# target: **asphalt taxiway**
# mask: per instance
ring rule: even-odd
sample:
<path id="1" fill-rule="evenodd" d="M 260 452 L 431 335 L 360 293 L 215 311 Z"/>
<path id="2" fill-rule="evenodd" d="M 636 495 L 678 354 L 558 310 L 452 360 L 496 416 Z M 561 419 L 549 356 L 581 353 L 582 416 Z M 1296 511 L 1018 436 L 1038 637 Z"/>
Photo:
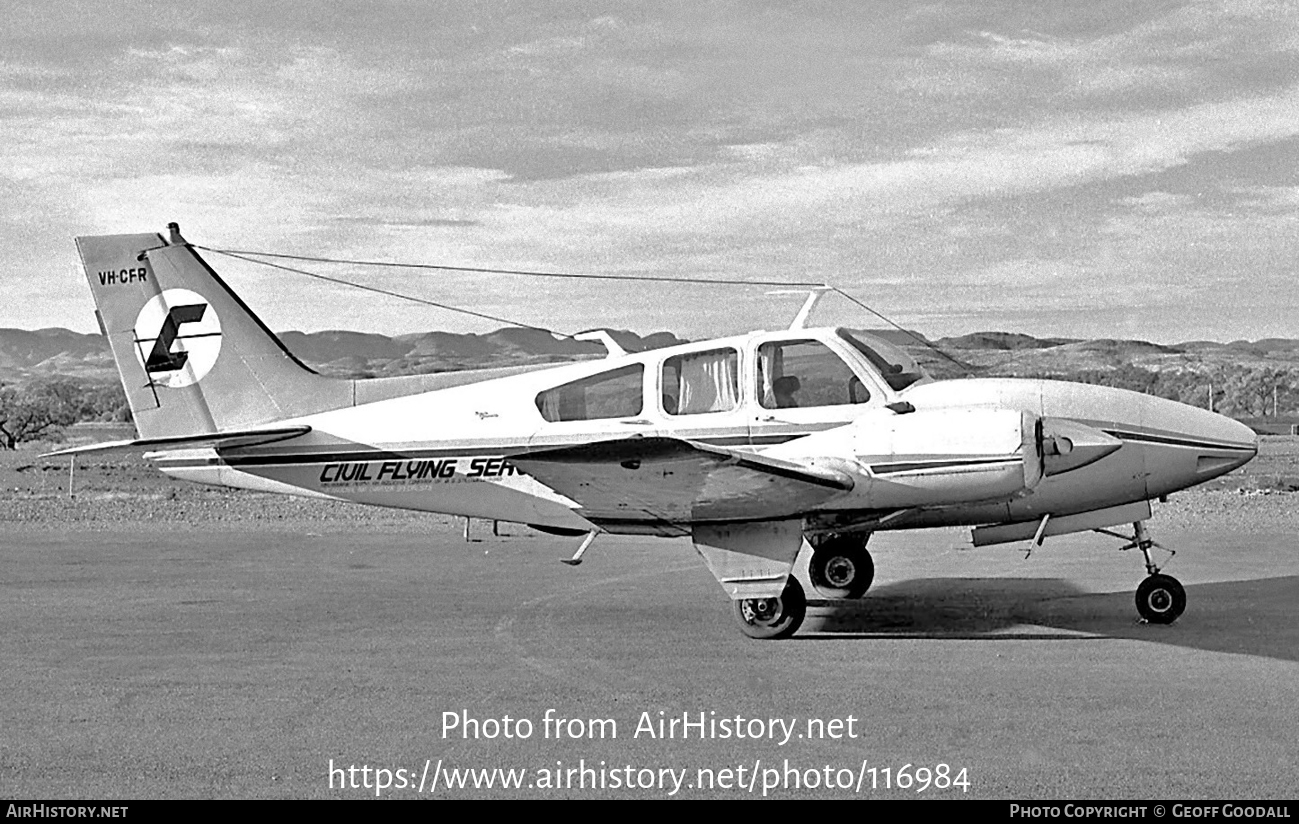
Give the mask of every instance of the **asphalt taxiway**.
<path id="1" fill-rule="evenodd" d="M 729 603 L 686 541 L 604 537 L 576 569 L 559 564 L 576 543 L 509 527 L 499 539 L 481 527 L 467 544 L 453 522 L 415 528 L 339 523 L 277 527 L 8 527 L 0 534 L 1 656 L 0 789 L 11 798 L 237 797 L 681 797 L 1293 798 L 1299 758 L 1294 709 L 1299 706 L 1299 548 L 1293 533 L 1257 526 L 1156 532 L 1180 553 L 1168 570 L 1187 586 L 1188 611 L 1171 627 L 1139 624 L 1131 595 L 1142 574 L 1140 557 L 1095 534 L 1054 538 L 1026 561 L 1022 546 L 970 550 L 964 533 L 952 530 L 880 535 L 873 543 L 877 583 L 860 603 L 814 605 L 802 632 L 787 642 L 748 641 L 733 624 Z"/>

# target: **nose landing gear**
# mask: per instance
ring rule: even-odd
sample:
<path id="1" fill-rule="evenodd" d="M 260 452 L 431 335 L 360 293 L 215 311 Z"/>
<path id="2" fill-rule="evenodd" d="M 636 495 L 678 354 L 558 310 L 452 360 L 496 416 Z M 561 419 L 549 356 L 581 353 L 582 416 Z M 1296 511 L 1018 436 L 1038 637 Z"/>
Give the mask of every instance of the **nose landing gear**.
<path id="1" fill-rule="evenodd" d="M 1119 549 L 1124 551 L 1136 548 L 1142 551 L 1148 576 L 1139 586 L 1136 592 L 1136 607 L 1143 620 L 1152 624 L 1171 624 L 1184 612 L 1186 604 L 1185 590 L 1177 579 L 1160 573 L 1159 568 L 1151 559 L 1150 549 L 1157 547 L 1169 553 L 1170 559 L 1176 552 L 1159 544 L 1149 537 L 1144 521 L 1138 521 L 1133 523 L 1134 533 L 1131 537 L 1105 529 L 1094 530 L 1129 542 Z"/>

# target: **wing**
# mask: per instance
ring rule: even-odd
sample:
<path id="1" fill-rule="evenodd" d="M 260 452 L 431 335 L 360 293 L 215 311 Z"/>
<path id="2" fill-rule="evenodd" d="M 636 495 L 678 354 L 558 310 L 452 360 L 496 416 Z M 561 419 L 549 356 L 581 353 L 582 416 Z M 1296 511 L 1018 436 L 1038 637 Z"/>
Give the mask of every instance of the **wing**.
<path id="1" fill-rule="evenodd" d="M 780 519 L 799 515 L 853 488 L 853 480 L 843 473 L 752 453 L 742 452 L 681 439 L 658 437 L 638 437 L 566 447 L 540 449 L 510 456 L 512 464 L 578 504 L 584 518 L 606 528 L 635 523 L 684 525 L 705 522 L 727 522 Z"/>

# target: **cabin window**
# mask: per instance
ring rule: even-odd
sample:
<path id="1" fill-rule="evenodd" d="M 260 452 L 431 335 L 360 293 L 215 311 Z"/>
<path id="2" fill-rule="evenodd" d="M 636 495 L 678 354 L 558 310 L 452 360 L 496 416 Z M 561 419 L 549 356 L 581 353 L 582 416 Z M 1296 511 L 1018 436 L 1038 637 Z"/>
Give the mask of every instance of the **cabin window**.
<path id="1" fill-rule="evenodd" d="M 830 406 L 866 403 L 871 394 L 842 358 L 821 342 L 814 340 L 797 340 L 766 343 L 760 346 L 758 352 L 758 388 L 761 406 L 768 409 Z"/>
<path id="2" fill-rule="evenodd" d="M 551 422 L 633 417 L 641 414 L 643 406 L 643 364 L 635 364 L 578 380 L 541 392 L 536 399 L 536 404 L 544 419 Z"/>
<path id="3" fill-rule="evenodd" d="M 662 375 L 662 400 L 664 411 L 672 415 L 686 415 L 730 411 L 739 405 L 738 350 L 728 348 L 673 356 L 664 361 Z"/>

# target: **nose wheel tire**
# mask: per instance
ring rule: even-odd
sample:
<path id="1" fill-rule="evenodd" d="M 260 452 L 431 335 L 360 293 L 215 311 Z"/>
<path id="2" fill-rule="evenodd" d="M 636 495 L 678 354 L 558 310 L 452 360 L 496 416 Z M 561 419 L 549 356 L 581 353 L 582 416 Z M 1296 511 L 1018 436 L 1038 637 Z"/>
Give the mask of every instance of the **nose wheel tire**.
<path id="1" fill-rule="evenodd" d="M 1151 624 L 1169 624 L 1175 621 L 1184 611 L 1186 604 L 1186 595 L 1183 587 L 1174 577 L 1161 574 L 1153 574 L 1146 578 L 1139 586 L 1136 593 L 1136 607 L 1142 618 Z"/>
<path id="2" fill-rule="evenodd" d="M 828 599 L 861 598 L 871 586 L 875 572 L 872 557 L 863 544 L 843 540 L 816 549 L 809 563 L 809 578 L 817 592 Z"/>
<path id="3" fill-rule="evenodd" d="M 734 611 L 742 632 L 748 637 L 758 639 L 778 639 L 790 637 L 799 628 L 806 614 L 806 599 L 802 586 L 794 577 L 790 576 L 781 595 L 777 598 L 745 599 L 733 601 Z"/>

